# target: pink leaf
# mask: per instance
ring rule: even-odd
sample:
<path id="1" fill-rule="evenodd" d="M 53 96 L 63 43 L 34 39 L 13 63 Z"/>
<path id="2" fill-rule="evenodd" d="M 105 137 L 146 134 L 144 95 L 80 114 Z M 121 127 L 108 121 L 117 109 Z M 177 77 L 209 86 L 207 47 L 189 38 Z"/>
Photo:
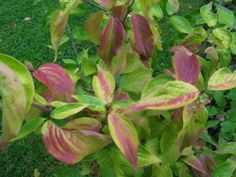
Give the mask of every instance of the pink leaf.
<path id="1" fill-rule="evenodd" d="M 138 142 L 138 137 L 137 132 L 133 124 L 125 117 L 116 112 L 111 112 L 109 115 L 108 120 L 109 128 L 112 138 L 113 139 L 115 143 L 121 151 L 130 162 L 133 166 L 136 171 L 137 171 L 137 162 Z"/>
<path id="2" fill-rule="evenodd" d="M 76 92 L 75 91 L 74 85 L 71 78 L 70 78 L 65 69 L 56 64 L 42 64 L 37 71 L 33 72 L 34 77 L 49 88 L 47 90 L 45 93 L 47 96 L 57 100 L 70 102 L 73 101 L 72 95 Z"/>
<path id="3" fill-rule="evenodd" d="M 110 66 L 111 66 L 112 60 L 115 55 L 118 54 L 121 48 L 125 33 L 123 26 L 119 19 L 115 17 L 111 17 L 108 24 L 105 29 L 102 35 L 101 40 L 99 52 L 99 54 L 107 65 Z"/>
<path id="4" fill-rule="evenodd" d="M 153 34 L 151 30 L 148 22 L 145 17 L 142 16 L 137 14 L 133 14 L 135 15 L 132 15 L 131 19 L 134 32 L 135 45 L 135 49 L 137 53 L 139 53 L 142 58 L 149 59 L 149 58 L 151 55 L 154 48 L 154 43 Z"/>
<path id="5" fill-rule="evenodd" d="M 70 131 L 64 130 L 58 127 L 52 123 L 48 122 L 43 126 L 42 130 L 43 136 L 43 140 L 49 154 L 56 158 L 58 160 L 64 163 L 69 164 L 74 164 L 80 161 L 86 156 L 102 148 L 108 144 L 109 142 L 110 144 L 110 139 L 108 136 L 100 134 L 99 133 L 87 130 L 85 133 L 81 131 L 77 131 L 76 133 L 71 133 Z"/>
<path id="6" fill-rule="evenodd" d="M 172 52 L 173 50 L 175 53 L 175 54 L 173 58 L 173 64 L 176 74 L 176 79 L 182 81 L 187 82 L 193 84 L 195 84 L 198 79 L 200 72 L 200 65 L 198 57 L 186 48 L 183 46 L 179 46 L 172 48 Z"/>
<path id="7" fill-rule="evenodd" d="M 97 97 L 98 97 L 106 103 L 108 103 L 107 104 L 111 102 L 113 98 L 113 93 L 115 89 L 115 80 L 112 75 L 108 72 L 104 70 L 98 66 L 97 73 L 97 74 L 98 75 L 94 76 L 92 84 L 94 91 Z"/>

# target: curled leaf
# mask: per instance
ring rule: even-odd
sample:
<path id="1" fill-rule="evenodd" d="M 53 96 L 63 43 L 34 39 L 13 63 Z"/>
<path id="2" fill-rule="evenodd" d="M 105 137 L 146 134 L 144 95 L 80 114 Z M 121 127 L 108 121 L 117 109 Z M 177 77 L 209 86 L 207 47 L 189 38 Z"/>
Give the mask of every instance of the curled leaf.
<path id="1" fill-rule="evenodd" d="M 198 97 L 199 93 L 198 89 L 190 84 L 179 81 L 170 81 L 172 82 L 168 82 L 164 87 L 163 85 L 163 89 L 158 92 L 160 93 L 157 92 L 155 97 L 146 97 L 141 99 L 141 100 L 134 104 L 128 107 L 128 109 L 135 111 L 150 110 L 169 110 L 179 108 L 189 104 L 196 100 Z"/>
<path id="2" fill-rule="evenodd" d="M 236 87 L 236 73 L 234 70 L 233 74 L 228 68 L 222 68 L 217 71 L 211 76 L 209 81 L 208 84 L 208 89 L 211 90 L 226 90 L 231 89 Z"/>
<path id="3" fill-rule="evenodd" d="M 105 63 L 109 66 L 111 66 L 113 57 L 117 54 L 118 54 L 121 48 L 125 33 L 123 26 L 120 20 L 116 17 L 111 17 L 101 37 L 100 47 L 99 50 L 99 54 L 102 58 Z"/>
<path id="4" fill-rule="evenodd" d="M 113 98 L 113 93 L 115 89 L 115 81 L 112 75 L 104 70 L 98 66 L 97 75 L 98 76 L 94 76 L 92 86 L 93 84 L 93 88 L 96 95 L 98 97 L 106 103 L 108 103 L 107 104 L 111 102 Z"/>
<path id="5" fill-rule="evenodd" d="M 74 95 L 75 91 L 74 85 L 71 78 L 70 78 L 65 69 L 56 64 L 43 64 L 37 70 L 33 72 L 33 76 L 42 83 L 47 86 L 48 90 L 46 92 L 50 99 L 48 100 L 49 102 L 53 100 L 53 99 L 63 101 L 69 102 L 73 101 L 72 95 Z"/>
<path id="6" fill-rule="evenodd" d="M 137 165 L 138 145 L 138 137 L 137 132 L 134 126 L 128 119 L 123 116 L 119 115 L 119 113 L 113 111 L 109 114 L 108 119 L 109 130 L 113 140 L 120 150 L 130 162 L 133 166 L 136 171 L 137 171 L 138 166 Z"/>
<path id="7" fill-rule="evenodd" d="M 140 56 L 145 59 L 149 59 L 153 51 L 154 47 L 154 43 L 153 34 L 151 30 L 148 22 L 145 17 L 142 16 L 137 14 L 133 14 L 135 15 L 132 15 L 131 20 L 134 32 L 135 45 L 135 49 L 137 53 L 139 53 Z"/>
<path id="8" fill-rule="evenodd" d="M 186 48 L 183 46 L 179 46 L 171 49 L 175 52 L 175 54 L 173 58 L 173 64 L 176 74 L 176 78 L 177 80 L 186 82 L 191 84 L 195 84 L 200 74 L 200 63 L 198 57 Z"/>
<path id="9" fill-rule="evenodd" d="M 64 130 L 58 127 L 52 123 L 50 122 L 46 122 L 42 128 L 43 140 L 49 154 L 56 158 L 58 160 L 64 163 L 69 164 L 74 164 L 80 161 L 85 157 L 90 154 L 102 148 L 108 144 L 109 143 L 110 143 L 109 137 L 105 135 L 100 134 L 96 132 L 90 131 L 86 131 L 84 132 L 78 131 L 75 133 L 69 132 L 71 131 Z"/>

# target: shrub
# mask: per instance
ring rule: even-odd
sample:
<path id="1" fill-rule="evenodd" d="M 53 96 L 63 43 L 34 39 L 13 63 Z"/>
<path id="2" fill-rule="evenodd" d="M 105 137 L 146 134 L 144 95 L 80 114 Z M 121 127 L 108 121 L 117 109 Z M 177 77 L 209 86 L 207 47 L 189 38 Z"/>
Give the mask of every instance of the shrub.
<path id="1" fill-rule="evenodd" d="M 232 176 L 236 167 L 236 163 L 234 159 L 236 150 L 235 133 L 227 140 L 221 138 L 223 133 L 221 128 L 220 135 L 209 136 L 208 127 L 208 122 L 210 110 L 209 105 L 215 107 L 220 104 L 223 112 L 228 110 L 223 102 L 224 98 L 224 90 L 228 90 L 236 87 L 236 75 L 230 68 L 231 59 L 236 53 L 236 22 L 234 13 L 219 2 L 211 2 L 201 7 L 200 12 L 193 12 L 189 15 L 191 18 L 175 15 L 179 9 L 178 0 L 159 1 L 155 0 L 145 1 L 124 0 L 120 1 L 114 0 L 108 1 L 72 0 L 68 2 L 61 2 L 61 8 L 53 16 L 50 27 L 52 45 L 55 51 L 54 63 L 44 64 L 35 70 L 29 63 L 25 65 L 8 55 L 0 54 L 0 92 L 2 96 L 2 133 L 0 141 L 1 148 L 6 148 L 8 143 L 23 138 L 33 132 L 41 132 L 45 146 L 49 154 L 63 163 L 70 164 L 81 162 L 82 175 L 91 174 L 104 176 L 158 176 L 163 177 L 180 176 L 228 177 Z M 85 49 L 77 60 L 64 60 L 63 67 L 55 63 L 58 57 L 60 43 L 68 21 L 69 15 L 83 3 L 89 3 L 101 9 L 90 16 L 84 24 L 84 28 L 88 38 L 98 46 L 98 55 L 90 57 Z M 152 67 L 152 55 L 155 50 L 163 50 L 159 30 L 158 21 L 164 18 L 164 8 L 167 13 L 165 17 L 180 35 L 175 46 L 169 46 L 174 55 L 172 61 L 174 68 L 154 77 Z M 32 76 L 39 82 L 36 89 Z M 233 132 L 235 127 L 230 127 Z M 216 102 L 210 102 L 213 98 Z M 229 94 L 234 95 L 232 90 Z"/>

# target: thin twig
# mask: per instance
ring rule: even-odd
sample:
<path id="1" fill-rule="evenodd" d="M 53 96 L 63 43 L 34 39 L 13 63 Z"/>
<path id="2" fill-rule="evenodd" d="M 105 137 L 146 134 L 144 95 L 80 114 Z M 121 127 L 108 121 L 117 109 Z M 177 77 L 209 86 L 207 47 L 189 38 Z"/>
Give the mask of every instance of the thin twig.
<path id="1" fill-rule="evenodd" d="M 43 111 L 50 113 L 52 111 L 49 107 L 40 105 L 39 103 L 35 102 L 33 102 L 32 105 L 36 108 Z"/>
<path id="2" fill-rule="evenodd" d="M 72 31 L 69 24 L 67 24 L 67 31 L 69 35 L 70 40 L 72 44 L 73 49 L 77 59 L 78 56 L 77 47 L 76 41 L 75 43 L 75 39 L 72 33 Z"/>
<path id="3" fill-rule="evenodd" d="M 111 12 L 107 9 L 101 6 L 97 3 L 92 0 L 83 0 L 84 2 L 92 5 L 104 11 L 109 14 L 111 14 Z"/>
<path id="4" fill-rule="evenodd" d="M 205 49 L 207 45 L 208 40 L 212 32 L 213 31 L 210 31 L 205 40 L 204 41 L 204 42 L 199 51 L 198 54 L 199 55 L 201 56 L 204 52 Z"/>
<path id="5" fill-rule="evenodd" d="M 135 0 L 132 0 L 132 1 L 129 6 L 126 14 L 124 18 L 124 22 L 125 22 L 128 16 L 132 9 L 133 3 L 134 5 Z"/>

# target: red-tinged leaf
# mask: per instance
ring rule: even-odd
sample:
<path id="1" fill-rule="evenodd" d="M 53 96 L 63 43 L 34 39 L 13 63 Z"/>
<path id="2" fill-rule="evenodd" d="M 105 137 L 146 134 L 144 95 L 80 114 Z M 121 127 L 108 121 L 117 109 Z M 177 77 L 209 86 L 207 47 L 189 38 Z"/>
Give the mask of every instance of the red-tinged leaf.
<path id="1" fill-rule="evenodd" d="M 99 121 L 95 119 L 86 117 L 81 117 L 83 118 L 79 118 L 71 121 L 67 123 L 64 127 L 64 129 L 69 130 L 67 131 L 75 132 L 79 130 L 91 130 L 97 132 L 99 132 L 102 126 L 100 121 Z"/>
<path id="2" fill-rule="evenodd" d="M 193 156 L 192 157 L 188 157 L 185 161 L 184 159 L 184 162 L 194 169 L 200 172 L 205 176 L 207 173 L 206 169 L 204 165 L 197 157 Z"/>
<path id="3" fill-rule="evenodd" d="M 8 143 L 10 139 L 16 137 L 20 131 L 21 126 L 24 119 L 24 116 L 26 112 L 27 106 L 27 99 L 25 89 L 22 83 L 17 76 L 15 72 L 8 67 L 8 66 L 1 62 L 0 63 L 0 93 L 2 100 L 2 134 L 0 138 L 0 145 L 2 148 L 6 148 Z"/>
<path id="4" fill-rule="evenodd" d="M 181 150 L 192 145 L 194 145 L 199 138 L 204 127 L 207 119 L 208 119 L 208 114 L 206 108 L 202 105 L 199 104 L 195 102 L 191 104 L 184 107 L 183 112 L 182 120 L 183 122 L 183 126 L 180 132 L 176 141 L 177 146 L 178 145 Z"/>
<path id="5" fill-rule="evenodd" d="M 205 177 L 210 177 L 212 176 L 212 172 L 215 171 L 216 163 L 210 156 L 205 154 L 201 154 L 199 158 L 200 162 L 201 161 L 205 168 L 207 173 Z"/>
<path id="6" fill-rule="evenodd" d="M 172 48 L 172 50 L 173 52 L 174 50 L 175 54 L 173 58 L 173 64 L 176 74 L 176 79 L 180 81 L 189 82 L 187 83 L 195 84 L 198 79 L 200 72 L 200 65 L 198 57 L 186 48 L 183 46 L 179 46 Z"/>
<path id="7" fill-rule="evenodd" d="M 42 128 L 43 138 L 44 143 L 47 149 L 48 153 L 58 160 L 64 163 L 69 164 L 74 164 L 80 161 L 85 157 L 90 154 L 102 148 L 108 144 L 109 142 L 110 144 L 110 139 L 108 136 L 100 134 L 96 132 L 91 131 L 90 133 L 86 132 L 84 133 L 80 131 L 78 131 L 75 133 L 71 133 L 70 131 L 64 130 L 58 127 L 52 123 L 51 122 L 47 122 Z"/>
<path id="8" fill-rule="evenodd" d="M 121 22 L 118 18 L 114 17 L 111 17 L 102 35 L 100 45 L 99 54 L 107 65 L 110 66 L 111 66 L 112 60 L 115 55 L 118 54 L 121 48 L 125 33 L 123 26 Z"/>
<path id="9" fill-rule="evenodd" d="M 138 166 L 137 165 L 138 142 L 138 137 L 137 132 L 133 124 L 125 117 L 120 115 L 116 112 L 111 112 L 109 115 L 108 120 L 109 130 L 113 140 L 120 150 L 130 162 L 133 166 L 136 171 L 137 171 Z"/>
<path id="10" fill-rule="evenodd" d="M 47 95 L 50 95 L 53 99 L 63 101 L 69 102 L 73 101 L 72 95 L 74 95 L 75 91 L 74 85 L 71 78 L 70 78 L 65 69 L 56 64 L 44 64 L 40 66 L 39 69 L 34 72 L 33 73 L 34 77 L 42 83 L 47 86 L 48 90 L 47 91 Z"/>
<path id="11" fill-rule="evenodd" d="M 226 90 L 231 89 L 236 87 L 236 71 L 232 72 L 231 71 L 229 68 L 222 68 L 218 70 L 210 77 L 208 84 L 208 89 L 211 90 Z"/>
<path id="12" fill-rule="evenodd" d="M 116 4 L 117 0 L 95 0 L 97 3 L 106 8 L 110 8 Z"/>
<path id="13" fill-rule="evenodd" d="M 51 40 L 53 47 L 55 51 L 54 61 L 56 61 L 58 56 L 58 50 L 61 39 L 64 33 L 65 29 L 68 19 L 68 13 L 67 13 L 63 11 L 58 11 L 58 12 L 53 18 L 51 22 L 50 28 Z"/>
<path id="14" fill-rule="evenodd" d="M 62 10 L 58 11 L 52 19 L 50 26 L 51 41 L 54 49 L 55 51 L 54 61 L 56 61 L 58 56 L 58 51 L 61 39 L 64 33 L 66 25 L 68 20 L 69 14 L 74 8 L 82 2 L 82 0 L 71 0 L 67 5 L 65 9 L 66 10 Z"/>
<path id="15" fill-rule="evenodd" d="M 100 24 L 103 18 L 103 13 L 101 12 L 97 12 L 93 14 L 87 19 L 87 21 L 85 23 L 84 27 L 86 32 L 90 38 L 94 43 L 99 44 L 101 37 L 102 33 L 102 29 L 100 28 Z"/>
<path id="16" fill-rule="evenodd" d="M 154 97 L 145 97 L 136 103 L 128 107 L 128 109 L 135 111 L 150 110 L 169 110 L 179 108 L 189 104 L 196 100 L 198 98 L 199 92 L 197 88 L 190 84 L 184 82 L 178 81 L 171 81 L 164 85 L 160 91 L 156 93 Z"/>
<path id="17" fill-rule="evenodd" d="M 146 60 L 149 59 L 153 51 L 154 47 L 154 43 L 153 34 L 151 30 L 148 22 L 145 17 L 142 16 L 137 14 L 133 14 L 135 15 L 132 15 L 131 20 L 134 32 L 135 48 L 136 52 L 139 53 L 140 56 Z"/>
<path id="18" fill-rule="evenodd" d="M 115 80 L 112 75 L 98 66 L 97 73 L 96 77 L 95 75 L 92 83 L 94 91 L 97 97 L 104 101 L 107 104 L 111 102 L 113 98 L 113 93 L 115 89 Z"/>
<path id="19" fill-rule="evenodd" d="M 128 10 L 128 5 L 127 4 L 125 5 L 116 6 L 111 9 L 113 16 L 117 17 L 118 18 L 122 21 L 124 20 Z"/>

